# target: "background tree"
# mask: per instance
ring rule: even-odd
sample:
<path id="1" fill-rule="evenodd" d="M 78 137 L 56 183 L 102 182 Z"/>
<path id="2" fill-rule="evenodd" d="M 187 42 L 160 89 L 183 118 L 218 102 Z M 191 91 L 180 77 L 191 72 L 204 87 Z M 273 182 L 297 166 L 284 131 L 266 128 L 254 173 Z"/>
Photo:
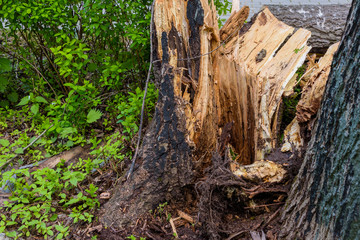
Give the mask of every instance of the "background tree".
<path id="1" fill-rule="evenodd" d="M 360 233 L 360 187 L 359 183 L 360 169 L 360 70 L 360 1 L 353 1 L 351 9 L 347 19 L 347 25 L 338 51 L 334 57 L 332 68 L 326 88 L 317 124 L 304 161 L 297 178 L 292 188 L 283 216 L 284 222 L 281 237 L 285 239 L 357 239 Z"/>

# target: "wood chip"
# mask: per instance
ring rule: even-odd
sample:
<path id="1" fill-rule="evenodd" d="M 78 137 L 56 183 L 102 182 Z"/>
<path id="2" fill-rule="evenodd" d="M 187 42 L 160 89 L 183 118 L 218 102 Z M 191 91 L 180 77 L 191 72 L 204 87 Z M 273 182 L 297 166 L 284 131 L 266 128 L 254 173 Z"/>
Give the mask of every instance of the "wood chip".
<path id="1" fill-rule="evenodd" d="M 111 194 L 107 192 L 102 193 L 100 195 L 100 199 L 110 199 L 110 196 Z"/>

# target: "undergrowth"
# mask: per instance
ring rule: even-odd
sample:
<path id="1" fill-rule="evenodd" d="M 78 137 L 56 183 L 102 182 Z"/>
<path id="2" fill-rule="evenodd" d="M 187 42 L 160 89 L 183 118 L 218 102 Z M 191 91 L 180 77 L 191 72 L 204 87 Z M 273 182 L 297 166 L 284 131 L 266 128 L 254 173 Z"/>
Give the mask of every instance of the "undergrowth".
<path id="1" fill-rule="evenodd" d="M 116 1 L 102 0 L 71 1 L 67 0 L 0 0 L 0 176 L 0 192 L 10 194 L 9 200 L 1 205 L 0 233 L 5 233 L 8 237 L 21 238 L 31 238 L 35 236 L 40 238 L 63 239 L 70 236 L 72 224 L 81 224 L 93 222 L 99 205 L 99 195 L 97 183 L 93 181 L 93 176 L 98 171 L 109 169 L 116 171 L 123 160 L 131 157 L 135 147 L 134 140 L 139 128 L 139 119 L 150 54 L 149 33 L 151 0 Z M 54 168 L 34 169 L 39 163 L 76 146 L 81 146 L 89 149 L 89 157 L 69 165 L 62 162 Z M 145 123 L 151 120 L 158 94 L 155 85 L 151 83 L 148 90 L 145 112 Z M 221 14 L 225 14 L 231 10 L 229 1 L 214 1 Z"/>

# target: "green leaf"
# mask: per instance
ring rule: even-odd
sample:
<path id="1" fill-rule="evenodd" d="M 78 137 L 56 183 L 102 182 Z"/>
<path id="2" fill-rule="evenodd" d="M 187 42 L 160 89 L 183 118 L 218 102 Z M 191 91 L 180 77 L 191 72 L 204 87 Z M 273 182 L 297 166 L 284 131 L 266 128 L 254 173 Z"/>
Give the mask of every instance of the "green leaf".
<path id="1" fill-rule="evenodd" d="M 50 217 L 50 221 L 56 221 L 56 220 L 58 216 L 59 215 L 55 214 Z"/>
<path id="2" fill-rule="evenodd" d="M 24 97 L 23 97 L 18 105 L 18 106 L 22 106 L 28 104 L 28 103 L 30 100 L 30 96 L 26 96 Z"/>
<path id="3" fill-rule="evenodd" d="M 103 113 L 96 109 L 91 109 L 87 116 L 87 123 L 92 123 L 96 121 L 102 117 Z"/>
<path id="4" fill-rule="evenodd" d="M 33 114 L 36 115 L 38 113 L 39 109 L 39 104 L 35 104 L 33 105 L 32 105 L 31 109 L 30 109 Z"/>
<path id="5" fill-rule="evenodd" d="M 4 139 L 0 139 L 0 144 L 4 147 L 8 147 L 10 144 L 8 140 Z"/>
<path id="6" fill-rule="evenodd" d="M 59 225 L 55 225 L 55 229 L 60 232 L 63 231 L 64 227 L 63 229 L 63 226 Z"/>
<path id="7" fill-rule="evenodd" d="M 77 185 L 78 181 L 78 179 L 76 178 L 70 178 L 70 180 L 69 180 L 72 185 L 75 186 Z"/>
<path id="8" fill-rule="evenodd" d="M 23 148 L 17 148 L 15 151 L 16 154 L 23 154 L 24 153 Z"/>
<path id="9" fill-rule="evenodd" d="M 48 103 L 43 97 L 39 96 L 35 98 L 35 102 L 42 103 Z"/>
<path id="10" fill-rule="evenodd" d="M 54 234 L 52 230 L 50 228 L 49 230 L 48 228 L 47 233 L 49 236 L 53 236 Z"/>
<path id="11" fill-rule="evenodd" d="M 11 71 L 12 67 L 11 65 L 11 61 L 9 59 L 5 58 L 0 58 L 0 72 L 7 72 Z"/>
<path id="12" fill-rule="evenodd" d="M 16 231 L 11 231 L 13 232 L 8 232 L 7 231 L 6 236 L 10 237 L 14 237 L 13 238 L 17 236 L 17 235 Z"/>
<path id="13" fill-rule="evenodd" d="M 7 78 L 0 76 L 0 92 L 4 93 L 6 89 L 7 85 L 8 87 L 9 82 L 8 78 Z"/>
<path id="14" fill-rule="evenodd" d="M 18 101 L 19 96 L 18 95 L 16 92 L 13 92 L 8 95 L 7 96 L 8 100 L 14 103 Z"/>

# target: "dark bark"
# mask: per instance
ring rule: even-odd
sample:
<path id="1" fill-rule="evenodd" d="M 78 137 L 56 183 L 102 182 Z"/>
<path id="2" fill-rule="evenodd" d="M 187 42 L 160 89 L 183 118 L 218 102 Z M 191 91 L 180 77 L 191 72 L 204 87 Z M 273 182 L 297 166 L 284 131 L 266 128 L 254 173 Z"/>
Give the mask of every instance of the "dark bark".
<path id="1" fill-rule="evenodd" d="M 305 159 L 292 189 L 282 217 L 284 221 L 281 237 L 285 239 L 358 239 L 360 233 L 360 101 L 360 1 L 353 1 L 342 40 L 338 50 L 333 59 L 332 68 L 327 84 L 318 119 Z"/>
<path id="2" fill-rule="evenodd" d="M 282 5 L 267 5 L 272 13 L 280 20 L 289 25 L 298 28 L 304 28 L 312 32 L 312 36 L 309 41 L 309 45 L 313 47 L 312 52 L 321 52 L 325 53 L 328 47 L 333 44 L 340 41 L 346 22 L 346 17 L 350 8 L 350 5 L 345 5 L 336 4 L 332 5 L 304 5 L 300 6 Z"/>
<path id="3" fill-rule="evenodd" d="M 113 196 L 105 207 L 106 211 L 102 220 L 108 227 L 114 224 L 118 227 L 134 223 L 138 217 L 149 210 L 154 209 L 156 205 L 169 199 L 180 195 L 181 188 L 190 183 L 192 179 L 192 170 L 191 149 L 185 139 L 185 133 L 186 131 L 183 116 L 179 113 L 184 110 L 182 105 L 176 103 L 172 83 L 173 76 L 171 67 L 164 68 L 165 73 L 160 84 L 160 100 L 157 105 L 154 119 L 149 131 L 145 136 L 139 161 L 142 165 L 135 170 L 131 178 L 117 188 Z M 167 40 L 164 36 L 164 45 Z M 163 57 L 163 61 L 167 60 Z M 164 67 L 167 64 L 163 63 Z"/>

